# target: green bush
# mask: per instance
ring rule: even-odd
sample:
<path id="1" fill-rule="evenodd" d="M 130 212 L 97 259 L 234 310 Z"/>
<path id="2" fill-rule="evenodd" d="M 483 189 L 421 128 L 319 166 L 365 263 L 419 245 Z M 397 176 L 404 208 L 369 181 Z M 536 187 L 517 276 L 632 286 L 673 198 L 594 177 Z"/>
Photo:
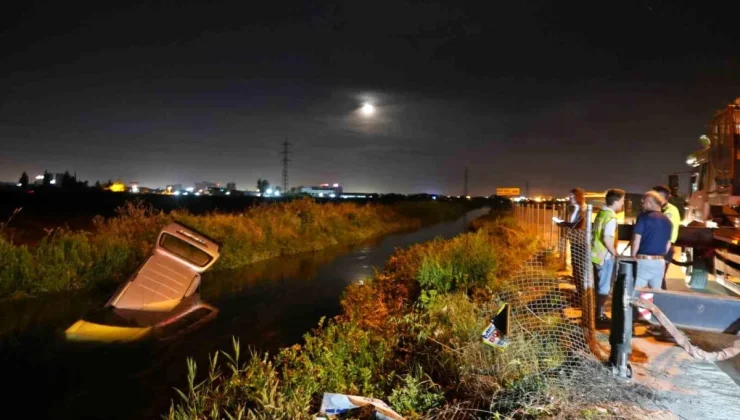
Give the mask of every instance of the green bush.
<path id="1" fill-rule="evenodd" d="M 382 397 L 383 391 L 391 381 L 393 373 L 384 370 L 395 344 L 392 340 L 362 329 L 352 322 L 329 322 L 327 327 L 321 327 L 313 334 L 305 335 L 305 345 L 284 349 L 280 354 L 279 359 L 283 365 L 287 386 L 291 393 L 316 394 L 321 391 L 376 397 Z"/>
<path id="2" fill-rule="evenodd" d="M 27 290 L 27 284 L 33 277 L 32 266 L 33 268 L 33 257 L 27 246 L 15 246 L 0 236 L 0 295 L 9 294 L 21 290 Z"/>
<path id="3" fill-rule="evenodd" d="M 36 281 L 32 283 L 31 292 L 51 292 L 83 288 L 90 280 L 88 268 L 92 265 L 92 254 L 91 245 L 86 234 L 81 232 L 71 232 L 61 231 L 43 239 L 34 251 L 34 267 L 36 271 Z"/>
<path id="4" fill-rule="evenodd" d="M 496 266 L 496 260 L 490 245 L 487 241 L 485 235 L 481 233 L 474 233 L 461 235 L 449 241 L 434 241 L 423 253 L 423 257 L 416 278 L 423 289 L 432 289 L 441 292 L 448 292 L 459 289 L 465 289 L 485 285 L 489 276 Z"/>
<path id="5" fill-rule="evenodd" d="M 438 407 L 444 403 L 444 396 L 439 387 L 427 376 L 423 372 L 422 368 L 416 368 L 414 372 L 405 374 L 401 379 L 401 384 L 393 389 L 391 393 L 388 397 L 388 403 L 398 412 L 402 415 L 409 417 L 416 417 L 433 409 Z"/>

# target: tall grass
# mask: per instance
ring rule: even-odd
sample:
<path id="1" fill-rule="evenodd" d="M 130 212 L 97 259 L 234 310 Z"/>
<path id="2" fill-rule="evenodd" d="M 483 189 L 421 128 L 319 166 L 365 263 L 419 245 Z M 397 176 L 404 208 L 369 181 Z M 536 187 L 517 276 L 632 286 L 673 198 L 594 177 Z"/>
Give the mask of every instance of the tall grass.
<path id="1" fill-rule="evenodd" d="M 107 283 L 119 282 L 131 273 L 139 262 L 150 252 L 159 231 L 169 222 L 176 221 L 189 225 L 222 243 L 221 256 L 215 268 L 233 268 L 274 257 L 321 249 L 332 245 L 357 243 L 372 237 L 404 229 L 417 228 L 424 222 L 440 221 L 460 216 L 469 208 L 462 204 L 430 202 L 404 203 L 393 205 L 362 205 L 351 203 L 337 203 L 317 204 L 311 198 L 287 202 L 257 206 L 236 214 L 214 212 L 206 215 L 196 215 L 183 211 L 164 213 L 135 202 L 130 202 L 118 209 L 115 217 L 105 219 L 100 217 L 95 218 L 93 232 L 53 229 L 37 246 L 15 245 L 4 230 L 0 228 L 0 297 L 21 293 L 30 294 L 82 289 Z"/>
<path id="2" fill-rule="evenodd" d="M 342 301 L 342 314 L 305 336 L 303 344 L 284 349 L 273 357 L 255 354 L 243 370 L 219 370 L 219 379 L 174 402 L 167 417 L 172 419 L 229 418 L 241 413 L 247 418 L 276 418 L 309 419 L 316 413 L 322 392 L 335 392 L 368 396 L 383 399 L 408 418 L 429 418 L 461 402 L 489 417 L 514 414 L 528 403 L 545 397 L 545 387 L 535 374 L 550 367 L 537 365 L 543 342 L 514 343 L 506 352 L 496 351 L 480 343 L 480 333 L 499 306 L 491 291 L 501 287 L 505 277 L 524 261 L 515 259 L 531 249 L 534 238 L 507 219 L 491 219 L 478 226 L 478 232 L 464 234 L 450 240 L 436 240 L 396 252 L 383 271 L 365 282 L 348 287 Z M 273 396 L 266 405 L 264 395 L 253 391 L 232 394 L 224 390 L 232 383 L 255 383 L 265 384 L 265 393 Z"/>

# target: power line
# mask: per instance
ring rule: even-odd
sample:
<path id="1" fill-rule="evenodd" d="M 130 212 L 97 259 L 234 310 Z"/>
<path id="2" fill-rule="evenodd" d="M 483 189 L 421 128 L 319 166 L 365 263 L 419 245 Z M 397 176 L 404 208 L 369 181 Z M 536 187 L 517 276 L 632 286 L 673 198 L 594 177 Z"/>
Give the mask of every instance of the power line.
<path id="1" fill-rule="evenodd" d="M 289 149 L 291 145 L 286 139 L 282 144 L 282 149 L 281 153 L 283 170 L 282 171 L 282 177 L 283 191 L 284 193 L 288 192 L 288 164 L 290 161 L 289 157 L 290 153 L 291 153 Z"/>

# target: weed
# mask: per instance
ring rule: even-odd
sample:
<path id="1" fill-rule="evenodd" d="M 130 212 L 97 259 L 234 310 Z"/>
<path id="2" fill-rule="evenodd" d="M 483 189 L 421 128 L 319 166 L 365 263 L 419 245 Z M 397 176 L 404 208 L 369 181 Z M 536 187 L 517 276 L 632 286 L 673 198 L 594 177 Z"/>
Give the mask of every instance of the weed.
<path id="1" fill-rule="evenodd" d="M 401 384 L 393 389 L 388 397 L 388 402 L 397 412 L 408 417 L 417 417 L 441 405 L 444 401 L 444 397 L 440 387 L 433 382 L 428 376 L 424 374 L 422 368 L 415 368 L 412 373 L 408 373 L 401 377 Z"/>

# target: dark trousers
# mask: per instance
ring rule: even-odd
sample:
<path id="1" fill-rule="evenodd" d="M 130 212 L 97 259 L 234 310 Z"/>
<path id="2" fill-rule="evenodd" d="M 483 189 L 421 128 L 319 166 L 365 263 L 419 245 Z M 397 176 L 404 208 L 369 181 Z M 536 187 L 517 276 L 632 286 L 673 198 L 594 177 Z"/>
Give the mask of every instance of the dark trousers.
<path id="1" fill-rule="evenodd" d="M 576 238 L 572 238 L 571 243 L 571 252 L 572 274 L 578 295 L 582 300 L 584 291 L 584 283 L 586 276 L 586 269 L 591 269 L 590 257 L 590 253 L 587 248 L 585 243 L 580 241 Z"/>

